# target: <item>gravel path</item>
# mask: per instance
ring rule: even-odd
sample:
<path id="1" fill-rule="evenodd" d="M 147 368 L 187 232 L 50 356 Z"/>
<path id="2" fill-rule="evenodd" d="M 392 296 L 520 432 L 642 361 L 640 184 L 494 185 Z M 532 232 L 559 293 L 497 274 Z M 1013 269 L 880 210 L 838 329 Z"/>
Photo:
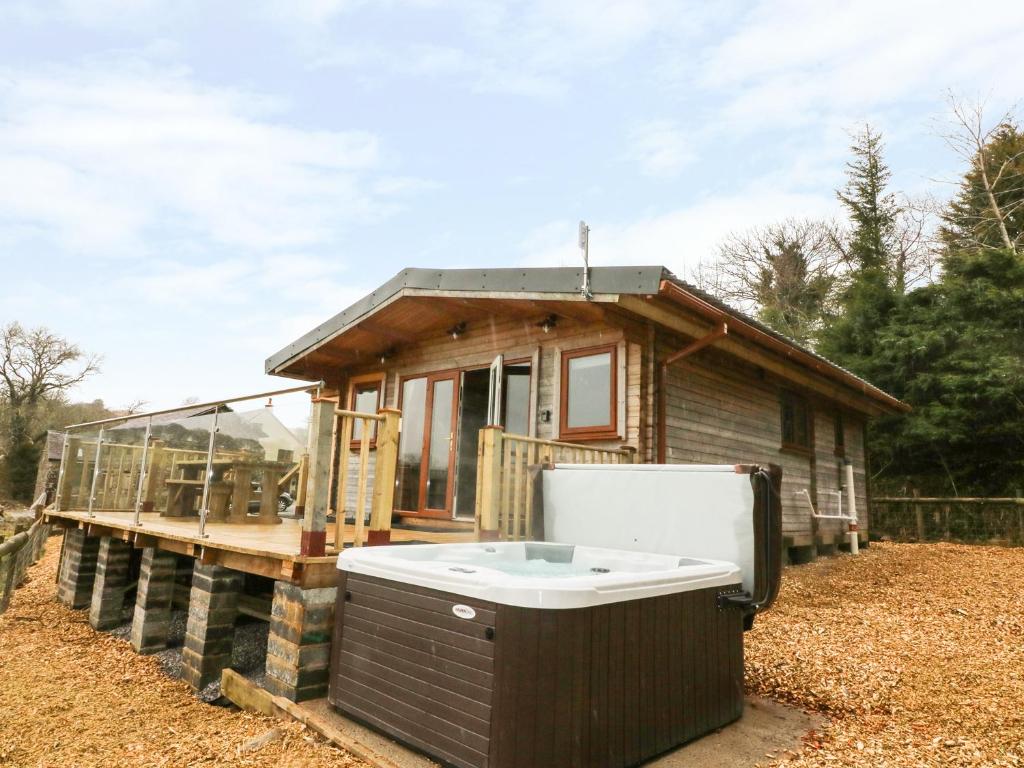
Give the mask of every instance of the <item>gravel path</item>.
<path id="1" fill-rule="evenodd" d="M 874 544 L 860 556 L 820 560 L 810 565 L 787 569 L 779 603 L 747 637 L 747 685 L 752 691 L 830 715 L 833 723 L 809 739 L 800 757 L 777 755 L 792 766 L 1023 766 L 1024 758 L 1024 550 L 941 544 Z"/>
<path id="2" fill-rule="evenodd" d="M 284 723 L 271 718 L 210 706 L 195 698 L 185 683 L 165 676 L 159 658 L 136 655 L 125 640 L 90 629 L 84 611 L 74 612 L 54 602 L 54 580 L 60 539 L 50 539 L 45 557 L 31 570 L 29 582 L 17 590 L 9 610 L 0 617 L 0 766 L 297 766 L 366 766 L 296 723 Z"/>
<path id="3" fill-rule="evenodd" d="M 780 602 L 747 636 L 747 681 L 750 691 L 826 714 L 831 722 L 809 735 L 801 752 L 765 756 L 763 764 L 794 766 L 1024 766 L 1024 560 L 1024 548 L 876 544 L 856 558 L 845 556 L 787 570 Z M 30 581 L 16 592 L 10 610 L 0 618 L 0 766 L 364 766 L 296 724 L 205 705 L 196 699 L 185 684 L 164 675 L 159 658 L 136 656 L 123 639 L 90 630 L 84 612 L 73 612 L 54 602 L 54 577 L 59 541 L 51 540 L 46 557 L 30 571 Z M 240 753 L 241 746 L 263 735 L 265 744 Z"/>

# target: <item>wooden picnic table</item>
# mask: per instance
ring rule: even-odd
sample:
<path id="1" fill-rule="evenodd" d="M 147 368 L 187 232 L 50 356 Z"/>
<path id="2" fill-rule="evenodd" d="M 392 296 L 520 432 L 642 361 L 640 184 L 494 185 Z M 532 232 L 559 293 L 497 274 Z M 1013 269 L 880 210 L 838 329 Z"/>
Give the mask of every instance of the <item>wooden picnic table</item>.
<path id="1" fill-rule="evenodd" d="M 208 522 L 279 524 L 277 487 L 281 476 L 292 467 L 291 463 L 244 457 L 216 458 L 209 462 L 212 472 L 210 487 Z M 208 462 L 204 458 L 179 461 L 175 465 L 181 474 L 166 481 L 168 488 L 168 500 L 164 515 L 172 517 L 192 516 L 205 483 L 204 475 Z M 262 472 L 259 515 L 252 517 L 248 516 L 248 508 L 252 495 L 252 477 L 255 472 Z M 229 472 L 232 478 L 230 482 L 224 479 Z"/>

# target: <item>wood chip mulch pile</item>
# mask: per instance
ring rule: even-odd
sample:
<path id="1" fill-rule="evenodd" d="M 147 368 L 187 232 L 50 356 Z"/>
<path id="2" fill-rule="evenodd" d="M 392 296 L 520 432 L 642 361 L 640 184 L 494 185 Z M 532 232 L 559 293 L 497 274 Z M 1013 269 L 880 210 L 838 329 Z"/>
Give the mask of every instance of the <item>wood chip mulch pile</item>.
<path id="1" fill-rule="evenodd" d="M 764 763 L 803 766 L 1024 766 L 1024 550 L 947 544 L 875 544 L 858 556 L 833 558 L 786 570 L 780 601 L 747 636 L 747 684 L 754 692 L 828 715 L 831 721 L 819 732 L 807 736 L 802 752 L 767 756 Z"/>
<path id="2" fill-rule="evenodd" d="M 297 766 L 366 767 L 364 763 L 339 750 L 299 724 L 207 705 L 195 699 L 186 683 L 164 676 L 156 659 L 135 654 L 127 642 L 91 629 L 85 611 L 71 611 L 55 602 L 55 577 L 60 539 L 50 539 L 45 557 L 29 571 L 29 581 L 15 592 L 9 611 L 0 616 L 0 766 Z"/>
<path id="3" fill-rule="evenodd" d="M 793 766 L 1024 766 L 1024 550 L 969 546 L 876 544 L 856 558 L 844 556 L 786 570 L 781 600 L 747 636 L 747 683 L 751 691 L 828 715 L 828 724 L 807 736 L 802 751 L 766 755 L 762 764 Z M 84 612 L 73 612 L 54 602 L 54 579 L 59 541 L 54 539 L 0 621 L 0 766 L 364 766 L 299 725 L 209 706 L 196 700 L 185 683 L 165 677 L 155 659 L 136 655 L 126 642 L 89 628 Z"/>

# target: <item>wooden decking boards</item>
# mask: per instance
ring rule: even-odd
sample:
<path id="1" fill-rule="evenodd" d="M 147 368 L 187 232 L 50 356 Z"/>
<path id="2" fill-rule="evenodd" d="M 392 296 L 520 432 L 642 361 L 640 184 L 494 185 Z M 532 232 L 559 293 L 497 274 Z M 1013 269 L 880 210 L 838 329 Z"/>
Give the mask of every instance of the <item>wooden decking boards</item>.
<path id="1" fill-rule="evenodd" d="M 308 586 L 331 586 L 337 581 L 336 550 L 319 557 L 300 555 L 301 520 L 285 519 L 275 526 L 250 523 L 207 523 L 205 537 L 199 538 L 197 518 L 166 517 L 158 513 L 141 513 L 138 526 L 134 525 L 134 516 L 131 512 L 95 511 L 91 517 L 87 511 L 66 510 L 45 512 L 48 522 L 84 530 L 91 536 L 113 536 L 138 547 L 155 546 L 162 550 L 195 557 L 205 564 L 215 564 L 245 572 Z M 450 543 L 476 540 L 473 530 L 457 530 L 441 532 L 396 529 L 392 532 L 391 543 Z M 345 544 L 351 545 L 354 534 L 353 526 L 345 527 Z"/>

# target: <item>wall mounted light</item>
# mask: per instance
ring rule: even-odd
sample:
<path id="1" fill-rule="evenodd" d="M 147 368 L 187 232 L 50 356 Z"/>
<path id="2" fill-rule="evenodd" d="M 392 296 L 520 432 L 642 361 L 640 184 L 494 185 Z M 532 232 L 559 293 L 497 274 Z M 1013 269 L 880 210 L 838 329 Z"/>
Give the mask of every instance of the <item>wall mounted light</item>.
<path id="1" fill-rule="evenodd" d="M 557 317 L 553 313 L 537 324 L 537 326 L 541 328 L 544 333 L 549 333 L 557 324 Z"/>
<path id="2" fill-rule="evenodd" d="M 460 322 L 448 329 L 448 333 L 454 341 L 458 339 L 466 333 L 467 326 L 466 322 Z"/>
<path id="3" fill-rule="evenodd" d="M 394 348 L 392 347 L 387 349 L 380 354 L 379 360 L 381 365 L 385 364 L 387 360 L 394 356 L 395 352 Z"/>

